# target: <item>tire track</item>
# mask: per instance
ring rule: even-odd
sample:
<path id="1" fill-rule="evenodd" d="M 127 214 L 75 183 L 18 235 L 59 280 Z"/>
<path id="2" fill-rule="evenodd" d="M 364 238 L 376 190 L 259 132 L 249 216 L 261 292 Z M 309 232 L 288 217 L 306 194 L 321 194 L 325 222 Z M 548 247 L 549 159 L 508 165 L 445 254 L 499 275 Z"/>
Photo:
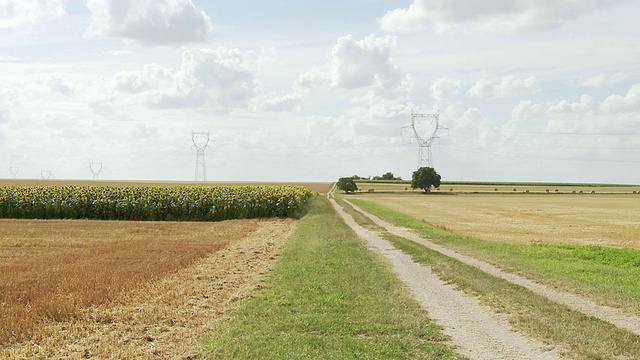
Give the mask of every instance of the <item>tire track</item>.
<path id="1" fill-rule="evenodd" d="M 402 237 L 420 244 L 430 249 L 474 267 L 494 276 L 524 287 L 551 300 L 565 305 L 573 310 L 578 311 L 584 314 L 596 317 L 604 321 L 610 322 L 618 327 L 632 332 L 640 336 L 640 317 L 626 313 L 619 309 L 598 304 L 575 294 L 554 289 L 525 278 L 515 274 L 506 272 L 492 265 L 477 259 L 464 255 L 458 253 L 420 237 L 404 228 L 397 227 L 365 211 L 356 205 L 347 200 L 343 200 L 357 211 L 361 213 L 373 221 L 375 224 L 384 228 L 392 234 Z"/>
<path id="2" fill-rule="evenodd" d="M 428 311 L 431 318 L 443 328 L 443 332 L 451 337 L 451 343 L 457 347 L 458 352 L 472 359 L 483 360 L 539 359 L 541 360 L 562 358 L 554 351 L 547 351 L 544 344 L 529 338 L 520 333 L 513 331 L 506 318 L 491 311 L 490 307 L 480 304 L 477 298 L 469 296 L 442 281 L 427 267 L 413 262 L 410 256 L 397 249 L 379 235 L 360 226 L 331 198 L 331 203 L 344 220 L 359 236 L 367 241 L 371 248 L 388 259 L 401 280 L 410 288 L 416 300 Z"/>

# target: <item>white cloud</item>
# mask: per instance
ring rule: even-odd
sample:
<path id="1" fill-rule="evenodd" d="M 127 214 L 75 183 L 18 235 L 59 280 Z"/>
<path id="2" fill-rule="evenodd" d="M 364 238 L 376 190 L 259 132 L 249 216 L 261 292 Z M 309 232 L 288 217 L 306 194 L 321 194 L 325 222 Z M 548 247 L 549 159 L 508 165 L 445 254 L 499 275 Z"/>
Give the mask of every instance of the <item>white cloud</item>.
<path id="1" fill-rule="evenodd" d="M 86 33 L 89 36 L 100 36 L 120 38 L 141 43 L 145 45 L 177 45 L 194 42 L 200 42 L 206 40 L 213 27 L 211 20 L 205 12 L 196 8 L 190 0 L 140 0 L 136 1 L 108 0 L 87 0 L 86 4 L 92 14 L 91 21 Z"/>
<path id="2" fill-rule="evenodd" d="M 52 75 L 46 80 L 45 85 L 52 91 L 63 94 L 63 95 L 68 96 L 73 95 L 74 91 L 65 81 L 57 77 Z"/>
<path id="3" fill-rule="evenodd" d="M 336 88 L 348 90 L 370 88 L 375 90 L 376 95 L 388 97 L 394 97 L 404 92 L 409 84 L 402 76 L 400 69 L 391 59 L 391 50 L 395 45 L 395 38 L 390 36 L 378 37 L 372 34 L 361 40 L 355 40 L 351 34 L 338 38 L 336 45 L 332 48 L 330 61 L 320 67 L 315 67 L 298 77 L 295 84 L 297 89 L 305 90 L 324 87 Z"/>
<path id="4" fill-rule="evenodd" d="M 65 14 L 63 0 L 2 0 L 0 3 L 0 28 L 8 28 L 16 30 L 23 30 L 31 28 L 43 22 L 43 21 L 60 17 Z"/>
<path id="5" fill-rule="evenodd" d="M 462 82 L 458 80 L 449 78 L 448 77 L 444 77 L 439 79 L 435 80 L 431 86 L 432 97 L 437 100 L 441 101 L 446 100 L 457 95 L 462 85 Z"/>
<path id="6" fill-rule="evenodd" d="M 525 101 L 520 101 L 518 105 L 512 110 L 511 116 L 511 120 L 516 123 L 521 122 L 534 122 L 546 119 L 546 115 L 545 110 L 543 106 L 539 104 L 534 104 L 530 99 Z"/>
<path id="7" fill-rule="evenodd" d="M 298 94 L 289 94 L 287 95 L 270 98 L 262 101 L 261 108 L 268 111 L 285 111 L 297 109 L 300 105 L 301 100 L 301 96 Z"/>
<path id="8" fill-rule="evenodd" d="M 636 125 L 640 127 L 640 84 L 634 84 L 624 96 L 616 94 L 608 96 L 602 103 L 602 110 L 606 112 L 613 113 L 635 112 L 637 116 Z"/>
<path id="9" fill-rule="evenodd" d="M 133 55 L 137 52 L 129 50 L 128 50 L 110 50 L 112 51 L 107 51 L 103 52 L 104 55 L 116 57 L 126 56 Z"/>
<path id="10" fill-rule="evenodd" d="M 497 81 L 482 79 L 476 82 L 468 91 L 469 96 L 477 98 L 492 99 L 507 97 L 538 91 L 538 86 L 536 78 L 532 76 L 526 78 L 522 78 L 511 75 L 504 76 Z"/>
<path id="11" fill-rule="evenodd" d="M 436 0 L 414 0 L 408 8 L 397 8 L 386 13 L 379 21 L 382 28 L 388 31 L 415 31 L 432 25 L 439 32 L 460 29 L 475 31 L 504 32 L 551 28 L 608 5 L 611 1 L 605 0 L 563 1 L 547 0 L 488 0 L 484 1 L 450 0 L 446 1 Z"/>
<path id="12" fill-rule="evenodd" d="M 596 76 L 591 77 L 579 80 L 579 84 L 584 87 L 601 87 L 616 84 L 621 82 L 625 80 L 625 75 L 619 72 L 611 75 L 606 75 L 602 73 Z"/>
<path id="13" fill-rule="evenodd" d="M 253 52 L 242 52 L 237 49 L 218 48 L 213 49 L 209 48 L 191 49 L 183 52 L 181 65 L 179 70 L 156 64 L 148 64 L 139 70 L 118 72 L 94 90 L 95 96 L 92 106 L 98 111 L 109 115 L 109 104 L 132 105 L 141 103 L 150 108 L 193 108 L 208 106 L 224 109 L 246 107 L 248 102 L 256 96 L 260 84 L 255 75 L 259 59 Z"/>

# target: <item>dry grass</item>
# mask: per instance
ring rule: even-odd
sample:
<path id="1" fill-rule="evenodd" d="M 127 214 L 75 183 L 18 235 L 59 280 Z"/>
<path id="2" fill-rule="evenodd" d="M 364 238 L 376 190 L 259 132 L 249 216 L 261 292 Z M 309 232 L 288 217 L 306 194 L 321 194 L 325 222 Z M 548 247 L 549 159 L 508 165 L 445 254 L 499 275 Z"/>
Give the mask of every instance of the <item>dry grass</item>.
<path id="1" fill-rule="evenodd" d="M 81 221 L 62 220 L 54 221 L 0 220 L 0 329 L 0 343 L 5 346 L 34 336 L 45 323 L 72 321 L 79 318 L 83 309 L 93 306 L 107 305 L 125 299 L 134 290 L 144 284 L 157 280 L 186 267 L 243 238 L 260 227 L 257 221 L 233 221 L 213 223 L 131 222 Z"/>
<path id="2" fill-rule="evenodd" d="M 188 181 L 168 181 L 128 180 L 68 180 L 64 179 L 56 180 L 28 179 L 0 179 L 0 186 L 31 186 L 52 185 L 63 186 L 67 185 L 84 186 L 234 186 L 255 185 L 274 186 L 283 185 L 302 186 L 306 187 L 313 191 L 320 193 L 325 193 L 329 191 L 333 183 L 329 182 L 263 182 L 215 181 L 200 182 Z"/>
<path id="3" fill-rule="evenodd" d="M 261 286 L 256 280 L 271 268 L 286 240 L 293 230 L 295 222 L 289 219 L 260 221 L 258 230 L 220 250 L 198 261 L 159 280 L 142 284 L 113 302 L 81 309 L 75 318 L 60 322 L 48 321 L 43 323 L 38 331 L 30 339 L 0 350 L 0 358 L 27 358 L 60 359 L 77 358 L 162 359 L 191 359 L 197 356 L 201 337 L 208 331 L 234 301 L 248 296 L 251 288 Z"/>
<path id="4" fill-rule="evenodd" d="M 640 228 L 637 223 L 640 216 L 640 204 L 636 195 L 630 194 L 605 195 L 601 194 L 578 196 L 569 194 L 549 195 L 517 194 L 513 195 L 501 194 L 443 196 L 376 194 L 378 195 L 360 194 L 358 198 L 369 200 L 451 232 L 480 240 L 517 243 L 528 243 L 537 242 L 563 244 L 596 245 L 611 247 L 640 249 Z"/>

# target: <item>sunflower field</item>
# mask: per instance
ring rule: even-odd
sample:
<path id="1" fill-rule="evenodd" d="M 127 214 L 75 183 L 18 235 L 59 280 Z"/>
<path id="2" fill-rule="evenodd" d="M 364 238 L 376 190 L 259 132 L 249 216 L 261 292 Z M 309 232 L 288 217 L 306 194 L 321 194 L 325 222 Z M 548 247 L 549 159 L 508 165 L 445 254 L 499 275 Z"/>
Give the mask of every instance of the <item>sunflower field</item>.
<path id="1" fill-rule="evenodd" d="M 59 219 L 135 220 L 200 221 L 217 221 L 234 219 L 270 217 L 295 217 L 303 213 L 307 204 L 314 194 L 310 189 L 300 186 L 226 186 L 204 187 L 194 186 L 160 187 L 130 186 L 124 187 L 102 186 L 1 186 L 0 191 L 0 218 Z"/>

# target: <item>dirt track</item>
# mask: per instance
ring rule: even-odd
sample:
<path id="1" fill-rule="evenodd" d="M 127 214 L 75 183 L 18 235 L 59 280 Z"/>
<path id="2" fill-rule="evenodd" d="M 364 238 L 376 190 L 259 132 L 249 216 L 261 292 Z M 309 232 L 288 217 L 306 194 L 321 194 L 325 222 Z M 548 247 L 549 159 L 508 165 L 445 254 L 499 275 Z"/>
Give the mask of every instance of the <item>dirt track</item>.
<path id="1" fill-rule="evenodd" d="M 431 318 L 443 327 L 443 332 L 451 337 L 451 342 L 456 345 L 460 353 L 472 359 L 482 360 L 541 359 L 561 359 L 553 347 L 534 340 L 512 330 L 506 318 L 495 313 L 485 306 L 480 304 L 476 298 L 467 295 L 442 281 L 426 267 L 413 262 L 410 257 L 373 232 L 367 230 L 357 224 L 350 215 L 346 214 L 335 201 L 331 200 L 334 207 L 351 227 L 370 244 L 371 249 L 378 252 L 388 259 L 401 280 L 408 285 L 417 301 L 429 312 Z"/>

